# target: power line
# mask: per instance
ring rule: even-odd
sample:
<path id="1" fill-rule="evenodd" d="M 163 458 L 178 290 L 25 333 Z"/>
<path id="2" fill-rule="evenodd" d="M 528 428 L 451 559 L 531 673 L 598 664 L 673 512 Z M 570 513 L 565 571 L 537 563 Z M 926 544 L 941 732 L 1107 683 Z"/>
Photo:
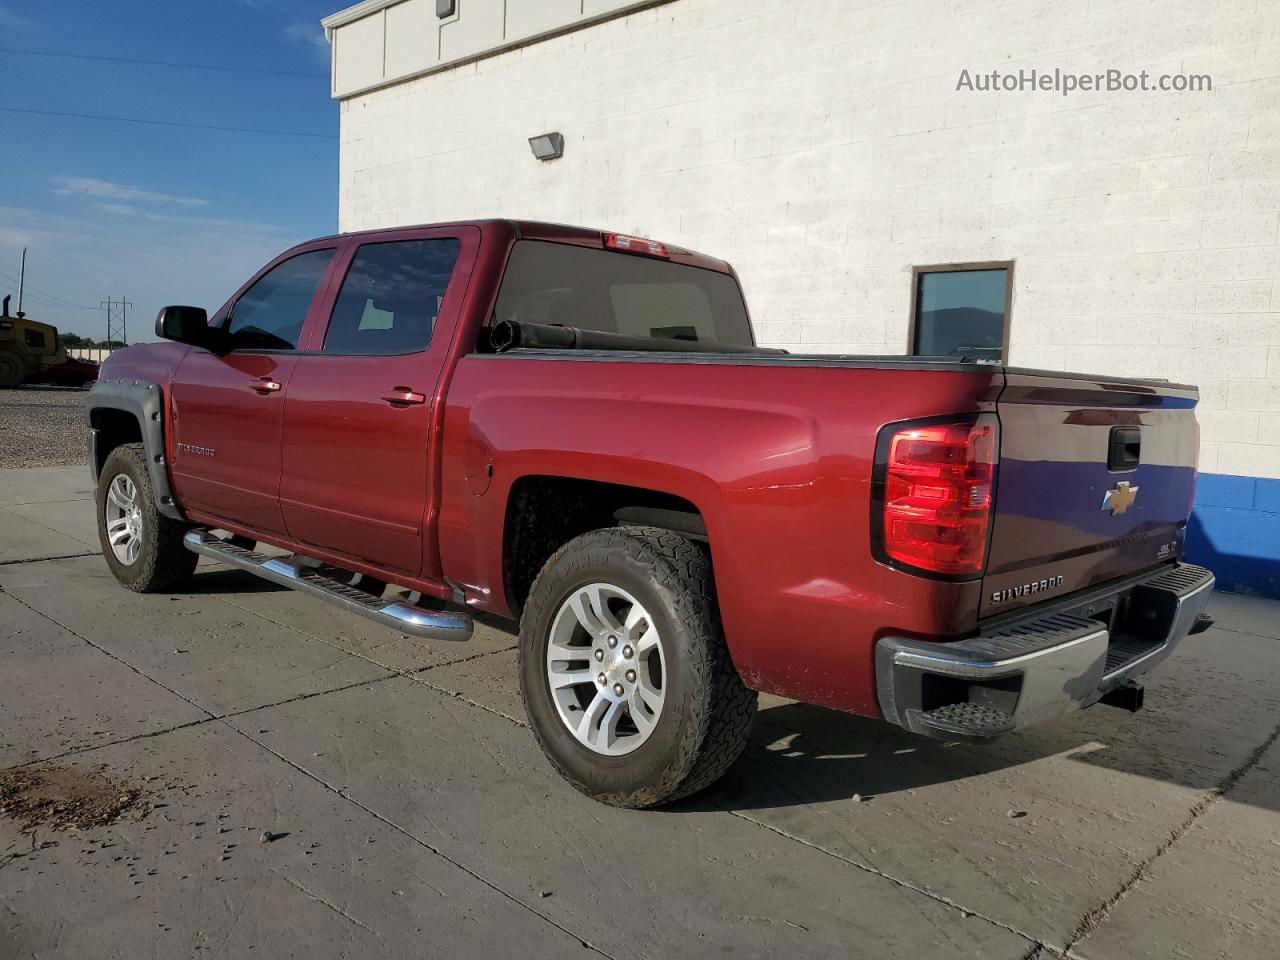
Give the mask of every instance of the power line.
<path id="1" fill-rule="evenodd" d="M 48 307 L 55 307 L 71 309 L 98 309 L 98 308 L 74 303 L 61 298 L 55 298 L 33 290 L 28 284 L 24 294 L 26 302 Z M 10 278 L 10 282 L 15 282 Z"/>
<path id="2" fill-rule="evenodd" d="M 51 310 L 76 310 L 80 311 L 100 309 L 99 308 L 50 300 L 42 296 L 32 294 L 29 286 L 24 297 L 24 302 L 27 307 L 33 306 Z"/>
<path id="3" fill-rule="evenodd" d="M 40 306 L 82 310 L 96 310 L 100 308 L 75 303 L 67 299 L 47 293 L 26 283 L 25 288 L 25 299 Z M 19 281 L 11 275 L 0 271 L 0 277 L 12 283 L 19 283 Z"/>
<path id="4" fill-rule="evenodd" d="M 58 306 L 77 309 L 91 309 L 96 310 L 101 308 L 81 305 L 59 295 L 55 295 L 26 283 L 25 286 L 27 299 L 30 299 L 33 294 L 39 299 L 47 301 L 44 306 Z M 0 277 L 12 283 L 20 283 L 18 279 L 4 271 L 0 271 Z"/>
<path id="5" fill-rule="evenodd" d="M 62 304 L 53 302 L 46 302 L 40 299 L 32 300 L 28 298 L 30 304 L 49 310 L 95 311 L 101 308 L 96 307 L 75 305 Z"/>
<path id="6" fill-rule="evenodd" d="M 218 131 L 329 139 L 336 139 L 337 134 L 330 134 L 270 129 L 198 124 L 183 122 L 150 119 L 42 110 L 0 106 L 0 112 L 116 122 Z"/>
<path id="7" fill-rule="evenodd" d="M 28 298 L 32 297 L 44 301 L 48 304 L 71 307 L 80 307 L 84 306 L 61 296 L 50 294 L 26 284 L 26 295 Z M 10 276 L 10 282 L 14 282 Z"/>
<path id="8" fill-rule="evenodd" d="M 65 305 L 46 303 L 37 299 L 33 299 L 28 297 L 25 306 L 30 313 L 30 307 L 35 307 L 43 311 L 50 312 L 66 310 L 67 311 L 76 311 L 95 312 L 101 308 L 94 307 L 68 306 Z"/>
<path id="9" fill-rule="evenodd" d="M 242 67 L 223 65 L 155 60 L 39 50 L 8 48 L 0 48 L 0 53 L 46 57 L 122 63 L 130 64 L 216 71 L 304 77 L 312 78 L 327 77 L 329 73 L 281 70 L 262 68 Z"/>

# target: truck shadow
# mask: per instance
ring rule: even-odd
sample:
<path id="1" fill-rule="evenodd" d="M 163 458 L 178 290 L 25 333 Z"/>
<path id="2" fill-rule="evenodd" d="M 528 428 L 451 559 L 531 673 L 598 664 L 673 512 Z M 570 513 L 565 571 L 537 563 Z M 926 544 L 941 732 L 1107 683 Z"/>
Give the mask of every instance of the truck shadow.
<path id="1" fill-rule="evenodd" d="M 232 594 L 250 594 L 280 592 L 285 592 L 289 589 L 244 571 L 221 567 L 198 569 L 181 595 L 190 596 Z"/>
<path id="2" fill-rule="evenodd" d="M 672 812 L 716 809 L 755 810 L 854 800 L 872 801 L 915 789 L 961 782 L 1060 757 L 1106 770 L 1170 783 L 1200 791 L 1215 790 L 1243 758 L 1227 757 L 1214 731 L 1189 719 L 1185 731 L 1171 730 L 1155 718 L 1099 707 L 1039 728 L 1033 728 L 985 744 L 933 741 L 878 721 L 803 704 L 775 703 L 761 708 L 742 757 L 719 783 L 694 798 L 671 807 Z M 1257 790 L 1231 799 L 1280 812 L 1280 791 Z M 1009 785 L 1003 777 L 1001 787 L 1016 796 L 1027 789 Z M 1060 765 L 1045 775 L 1051 778 L 1071 775 Z"/>
<path id="3" fill-rule="evenodd" d="M 1028 762 L 1045 754 L 1024 745 L 1012 756 L 978 745 L 932 741 L 879 721 L 798 703 L 787 703 L 762 708 L 755 720 L 746 750 L 724 779 L 693 802 L 745 810 L 784 807 L 834 801 L 870 800 L 909 790 L 986 775 L 1013 765 Z"/>

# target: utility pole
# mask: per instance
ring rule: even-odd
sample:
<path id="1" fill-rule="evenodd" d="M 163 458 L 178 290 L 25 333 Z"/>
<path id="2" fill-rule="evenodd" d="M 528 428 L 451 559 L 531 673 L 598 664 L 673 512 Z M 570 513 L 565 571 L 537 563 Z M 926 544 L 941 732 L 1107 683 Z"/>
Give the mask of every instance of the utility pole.
<path id="1" fill-rule="evenodd" d="M 23 295 L 25 283 L 25 264 L 27 248 L 22 248 L 17 311 L 19 315 L 22 315 L 23 309 Z"/>
<path id="2" fill-rule="evenodd" d="M 113 341 L 117 341 L 121 344 L 127 346 L 127 311 L 133 304 L 122 297 L 118 300 L 108 299 L 100 302 L 100 308 L 106 309 L 107 321 L 106 326 L 107 330 L 106 341 L 109 350 Z"/>

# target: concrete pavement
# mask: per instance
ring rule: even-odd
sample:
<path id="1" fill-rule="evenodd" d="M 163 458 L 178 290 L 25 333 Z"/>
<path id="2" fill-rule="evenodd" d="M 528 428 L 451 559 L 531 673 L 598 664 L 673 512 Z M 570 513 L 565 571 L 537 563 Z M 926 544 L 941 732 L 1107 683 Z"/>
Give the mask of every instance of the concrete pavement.
<path id="1" fill-rule="evenodd" d="M 552 773 L 525 727 L 514 677 L 514 636 L 500 624 L 482 624 L 470 645 L 409 640 L 238 572 L 202 565 L 188 591 L 174 596 L 137 596 L 117 587 L 97 553 L 88 479 L 81 467 L 0 472 L 0 767 L 49 761 L 85 766 L 140 787 L 153 810 L 104 828 L 26 837 L 0 819 L 0 958 L 127 956 L 605 956 L 619 958 L 730 956 L 1025 957 L 1274 957 L 1280 923 L 1274 906 L 1280 873 L 1280 603 L 1216 596 L 1217 628 L 1189 640 L 1148 684 L 1147 709 L 1136 716 L 1101 707 L 984 747 L 936 744 L 870 721 L 766 697 L 746 755 L 720 785 L 669 810 L 638 812 L 611 810 L 580 797 Z M 263 829 L 287 835 L 263 845 Z"/>

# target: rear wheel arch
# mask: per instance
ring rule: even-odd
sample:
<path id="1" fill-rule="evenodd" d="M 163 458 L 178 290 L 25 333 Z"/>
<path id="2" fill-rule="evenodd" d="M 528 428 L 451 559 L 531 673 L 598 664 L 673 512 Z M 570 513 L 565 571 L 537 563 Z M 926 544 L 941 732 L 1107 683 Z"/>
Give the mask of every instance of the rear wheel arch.
<path id="1" fill-rule="evenodd" d="M 704 513 L 694 502 L 671 492 L 574 477 L 547 475 L 528 475 L 518 478 L 509 490 L 505 511 L 502 548 L 503 585 L 510 610 L 519 617 L 533 583 L 546 561 L 564 544 L 589 531 L 616 526 L 638 525 L 668 530 L 698 540 L 709 541 Z"/>

